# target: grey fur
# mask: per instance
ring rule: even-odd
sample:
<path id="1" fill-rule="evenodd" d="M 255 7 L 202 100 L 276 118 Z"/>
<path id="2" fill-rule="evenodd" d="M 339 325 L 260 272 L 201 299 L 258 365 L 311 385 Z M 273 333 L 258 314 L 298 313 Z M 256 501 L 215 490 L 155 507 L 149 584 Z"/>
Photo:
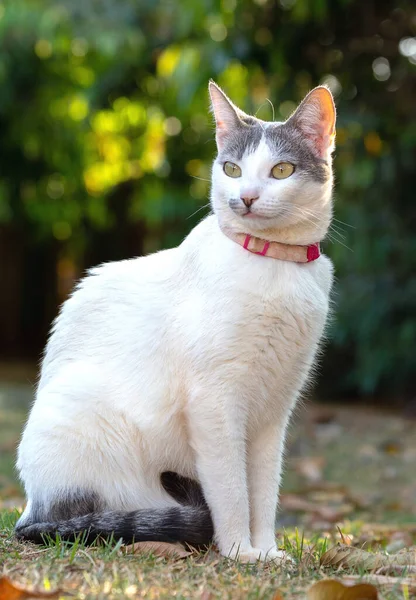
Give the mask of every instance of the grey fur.
<path id="1" fill-rule="evenodd" d="M 194 545 L 210 544 L 213 537 L 213 526 L 211 516 L 200 487 L 197 483 L 172 473 L 162 475 L 162 485 L 181 503 L 176 507 L 161 509 L 145 509 L 127 512 L 107 509 L 95 493 L 78 491 L 66 494 L 58 501 L 46 508 L 41 502 L 33 503 L 29 516 L 19 520 L 16 525 L 15 531 L 18 538 L 40 543 L 48 536 L 55 537 L 57 533 L 64 539 L 72 540 L 80 534 L 88 544 L 98 537 L 112 537 L 116 539 L 122 538 L 125 543 L 136 541 L 150 541 L 187 542 Z"/>
<path id="2" fill-rule="evenodd" d="M 292 120 L 285 123 L 263 123 L 252 116 L 241 121 L 228 136 L 218 158 L 220 162 L 241 160 L 244 154 L 249 154 L 255 152 L 263 136 L 277 162 L 290 162 L 295 165 L 297 175 L 311 179 L 323 184 L 331 177 L 331 169 L 327 162 L 314 154 L 301 131 Z"/>
<path id="3" fill-rule="evenodd" d="M 223 148 L 219 157 L 221 161 L 232 160 L 232 159 L 241 160 L 244 154 L 255 152 L 259 144 L 263 134 L 263 130 L 258 120 L 253 117 L 246 117 L 244 120 L 239 118 L 233 131 L 228 134 L 224 148 Z"/>
<path id="4" fill-rule="evenodd" d="M 282 124 L 274 124 L 265 130 L 266 141 L 278 161 L 292 162 L 295 166 L 297 175 L 306 177 L 320 183 L 324 183 L 331 177 L 331 169 L 327 162 L 323 159 L 314 154 L 310 147 L 306 142 L 304 136 L 294 123 L 290 121 Z"/>

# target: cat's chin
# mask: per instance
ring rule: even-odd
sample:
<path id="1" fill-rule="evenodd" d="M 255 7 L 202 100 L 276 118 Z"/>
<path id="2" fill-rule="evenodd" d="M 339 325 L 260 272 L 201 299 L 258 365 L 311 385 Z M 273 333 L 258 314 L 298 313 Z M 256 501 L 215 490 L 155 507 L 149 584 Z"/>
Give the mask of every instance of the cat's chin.
<path id="1" fill-rule="evenodd" d="M 239 215 L 239 219 L 241 223 L 248 225 L 254 229 L 261 231 L 262 229 L 279 228 L 286 225 L 282 220 L 282 218 L 278 215 L 264 215 L 256 213 L 251 212 L 244 215 Z"/>
<path id="2" fill-rule="evenodd" d="M 276 222 L 280 215 L 266 215 L 256 212 L 250 211 L 243 214 L 239 213 L 234 213 L 237 218 L 243 222 L 247 222 L 248 221 L 252 222 L 265 223 L 265 222 L 269 223 L 273 221 Z"/>
<path id="3" fill-rule="evenodd" d="M 267 219 L 270 217 L 265 217 L 261 215 L 254 213 L 250 212 L 243 215 L 242 214 L 242 218 L 245 220 L 252 219 L 260 219 L 265 220 L 263 219 Z"/>

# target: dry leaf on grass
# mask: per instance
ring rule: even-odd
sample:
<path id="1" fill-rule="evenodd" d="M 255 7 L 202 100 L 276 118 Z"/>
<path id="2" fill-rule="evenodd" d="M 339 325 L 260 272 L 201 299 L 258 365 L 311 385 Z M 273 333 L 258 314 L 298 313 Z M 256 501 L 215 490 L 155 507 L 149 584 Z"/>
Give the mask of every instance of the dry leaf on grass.
<path id="1" fill-rule="evenodd" d="M 368 571 L 378 569 L 382 567 L 399 566 L 405 567 L 416 564 L 416 551 L 410 551 L 402 552 L 392 555 L 387 555 L 380 553 L 374 553 L 368 552 L 359 548 L 348 546 L 344 544 L 339 544 L 331 548 L 321 557 L 320 564 L 326 566 L 350 568 L 359 567 Z"/>
<path id="2" fill-rule="evenodd" d="M 416 576 L 416 566 L 412 565 L 401 566 L 399 565 L 391 565 L 384 567 L 382 567 L 376 571 L 375 575 L 382 575 L 403 576 L 404 572 L 406 575 L 415 574 Z M 416 584 L 416 578 L 415 581 Z"/>
<path id="3" fill-rule="evenodd" d="M 378 596 L 377 589 L 372 585 L 367 583 L 347 586 L 336 580 L 329 579 L 317 582 L 307 591 L 307 600 L 377 600 Z"/>
<path id="4" fill-rule="evenodd" d="M 326 462 L 325 457 L 321 456 L 316 457 L 303 457 L 296 460 L 295 465 L 295 469 L 297 473 L 304 477 L 307 481 L 312 483 L 316 483 L 321 481 L 323 477 L 323 469 Z"/>
<path id="5" fill-rule="evenodd" d="M 396 531 L 388 536 L 388 543 L 386 547 L 386 552 L 391 554 L 399 551 L 403 549 L 411 547 L 413 544 L 413 536 L 409 532 L 403 531 Z"/>
<path id="6" fill-rule="evenodd" d="M 280 503 L 281 508 L 290 511 L 296 511 L 311 513 L 316 515 L 322 519 L 331 523 L 337 522 L 353 511 L 353 506 L 347 503 L 333 507 L 313 502 L 295 494 L 281 494 Z"/>
<path id="7" fill-rule="evenodd" d="M 277 590 L 274 595 L 272 599 L 273 600 L 284 600 L 284 599 L 280 591 L 278 590 Z"/>
<path id="8" fill-rule="evenodd" d="M 58 590 L 52 592 L 42 591 L 30 591 L 20 586 L 13 583 L 6 577 L 0 577 L 0 600 L 23 600 L 35 598 L 51 598 L 69 597 L 69 593 Z"/>
<path id="9" fill-rule="evenodd" d="M 371 574 L 365 577 L 367 581 L 375 584 L 380 586 L 393 587 L 401 586 L 407 588 L 408 592 L 412 593 L 416 593 L 416 579 L 408 577 L 390 577 L 388 576 Z M 347 576 L 346 580 L 352 582 L 358 579 L 362 579 L 362 576 L 358 575 L 357 576 L 351 575 L 352 576 Z"/>
<path id="10" fill-rule="evenodd" d="M 177 559 L 177 560 L 185 558 L 193 554 L 180 544 L 151 541 L 147 541 L 145 542 L 139 542 L 123 547 L 123 551 L 126 553 L 141 554 L 148 554 L 150 553 L 160 557 Z"/>

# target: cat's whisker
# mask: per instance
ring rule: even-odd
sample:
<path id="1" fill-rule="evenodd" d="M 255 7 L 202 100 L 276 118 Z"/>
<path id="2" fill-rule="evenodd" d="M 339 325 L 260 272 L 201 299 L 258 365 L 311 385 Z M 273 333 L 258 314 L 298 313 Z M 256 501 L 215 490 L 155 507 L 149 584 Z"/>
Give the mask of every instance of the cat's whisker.
<path id="1" fill-rule="evenodd" d="M 272 109 L 272 121 L 275 121 L 275 111 L 274 106 L 272 102 L 269 98 L 266 98 L 266 101 L 271 105 Z"/>
<path id="2" fill-rule="evenodd" d="M 264 102 L 260 105 L 255 114 L 256 118 L 258 113 L 265 104 L 268 103 L 271 105 L 272 109 L 272 121 L 274 121 L 275 117 L 275 111 L 274 106 L 270 99 L 266 97 L 265 102 Z M 265 127 L 261 121 L 259 121 L 259 125 L 261 126 L 264 131 Z"/>
<path id="3" fill-rule="evenodd" d="M 319 217 L 309 210 L 304 207 L 294 206 L 290 207 L 284 207 L 284 216 L 292 216 L 296 217 L 299 213 L 302 215 L 305 221 L 313 225 L 317 225 L 319 222 Z M 337 243 L 341 245 L 350 251 L 354 251 L 349 246 L 342 241 L 347 238 L 337 229 L 335 224 L 331 223 L 331 224 L 327 233 L 327 238 L 333 243 Z"/>
<path id="4" fill-rule="evenodd" d="M 345 222 L 337 218 L 333 217 L 333 221 L 337 222 L 348 227 L 353 228 L 351 229 L 356 229 L 356 227 L 355 226 Z"/>
<path id="5" fill-rule="evenodd" d="M 211 180 L 209 179 L 203 178 L 198 176 L 192 175 L 191 177 L 195 179 L 196 179 L 210 183 L 211 183 Z"/>
<path id="6" fill-rule="evenodd" d="M 333 243 L 339 244 L 340 245 L 344 247 L 353 253 L 353 249 L 351 248 L 340 239 L 340 235 L 344 240 L 346 236 L 342 236 L 336 230 L 332 230 L 330 227 L 327 233 L 327 238 Z"/>
<path id="7" fill-rule="evenodd" d="M 342 239 L 346 239 L 346 237 L 341 231 L 337 229 L 331 224 L 329 228 L 333 233 L 337 235 Z"/>
<path id="8" fill-rule="evenodd" d="M 197 213 L 206 208 L 210 206 L 210 203 L 208 203 L 200 207 L 190 215 L 187 217 L 185 218 L 188 219 L 189 219 L 196 215 Z"/>
<path id="9" fill-rule="evenodd" d="M 352 252 L 354 252 L 354 250 L 350 247 L 341 241 L 342 240 L 336 239 L 334 243 L 338 243 L 339 244 L 348 250 Z"/>

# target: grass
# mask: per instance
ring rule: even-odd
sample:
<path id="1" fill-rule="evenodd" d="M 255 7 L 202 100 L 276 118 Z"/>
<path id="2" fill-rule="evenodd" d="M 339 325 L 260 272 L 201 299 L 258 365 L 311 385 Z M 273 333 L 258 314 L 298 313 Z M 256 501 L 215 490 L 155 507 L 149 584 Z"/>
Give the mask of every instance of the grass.
<path id="1" fill-rule="evenodd" d="M 10 510 L 0 512 L 0 561 L 4 573 L 16 583 L 32 588 L 49 590 L 58 588 L 62 590 L 62 598 L 69 597 L 79 600 L 133 598 L 166 599 L 174 598 L 181 599 L 198 598 L 202 600 L 225 599 L 304 599 L 306 590 L 316 581 L 333 576 L 358 575 L 365 580 L 366 572 L 357 568 L 344 571 L 320 568 L 319 562 L 322 555 L 336 540 L 338 536 L 323 537 L 317 534 L 308 537 L 297 529 L 285 532 L 280 538 L 280 547 L 294 558 L 294 563 L 282 566 L 268 565 L 244 565 L 222 558 L 212 549 L 181 560 L 160 558 L 150 554 L 137 555 L 130 552 L 124 553 L 121 543 L 109 542 L 87 547 L 79 538 L 74 542 L 66 542 L 59 539 L 51 540 L 43 547 L 14 540 L 12 529 L 19 512 Z M 406 600 L 412 597 L 401 585 L 399 576 L 396 584 L 383 591 L 383 600 Z"/>
<path id="2" fill-rule="evenodd" d="M 13 468 L 16 446 L 32 394 L 27 385 L 0 386 L 0 574 L 32 589 L 61 589 L 71 594 L 75 600 L 136 598 L 163 599 L 167 598 L 212 600 L 217 598 L 289 600 L 304 599 L 306 590 L 316 581 L 330 577 L 342 578 L 353 575 L 366 579 L 367 575 L 363 569 L 336 570 L 320 567 L 320 556 L 341 539 L 337 526 L 359 547 L 363 544 L 374 551 L 385 550 L 402 535 L 404 545 L 409 546 L 416 543 L 416 483 L 414 473 L 416 461 L 416 442 L 413 423 L 397 415 L 359 408 L 310 406 L 302 411 L 289 435 L 282 503 L 278 526 L 278 543 L 294 560 L 294 564 L 278 565 L 244 565 L 222 558 L 212 549 L 181 560 L 125 553 L 119 543 L 109 543 L 88 547 L 79 540 L 72 544 L 58 539 L 51 540 L 44 546 L 20 543 L 13 536 L 13 527 L 23 503 L 22 493 Z M 395 583 L 387 587 L 380 586 L 382 600 L 409 600 L 416 595 L 399 583 L 406 574 L 404 569 Z M 285 494 L 308 500 L 312 509 L 295 510 L 283 501 Z M 318 482 L 312 481 L 308 461 L 311 457 L 321 459 L 317 463 L 322 472 Z M 329 520 L 315 508 L 319 506 L 332 509 L 335 516 Z"/>

